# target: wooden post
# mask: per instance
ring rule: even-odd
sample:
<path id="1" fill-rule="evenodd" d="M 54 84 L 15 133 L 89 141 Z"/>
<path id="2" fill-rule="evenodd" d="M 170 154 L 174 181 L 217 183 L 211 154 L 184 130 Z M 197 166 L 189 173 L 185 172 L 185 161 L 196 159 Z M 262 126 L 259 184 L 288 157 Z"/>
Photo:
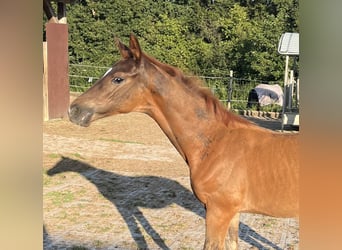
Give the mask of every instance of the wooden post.
<path id="1" fill-rule="evenodd" d="M 47 55 L 47 42 L 43 42 L 43 120 L 45 121 L 49 120 L 48 99 L 48 74 Z"/>
<path id="2" fill-rule="evenodd" d="M 68 67 L 68 29 L 67 24 L 47 23 L 46 26 L 47 53 L 48 71 L 48 101 L 49 119 L 62 118 L 67 116 L 67 112 L 69 105 L 70 95 L 69 90 Z"/>

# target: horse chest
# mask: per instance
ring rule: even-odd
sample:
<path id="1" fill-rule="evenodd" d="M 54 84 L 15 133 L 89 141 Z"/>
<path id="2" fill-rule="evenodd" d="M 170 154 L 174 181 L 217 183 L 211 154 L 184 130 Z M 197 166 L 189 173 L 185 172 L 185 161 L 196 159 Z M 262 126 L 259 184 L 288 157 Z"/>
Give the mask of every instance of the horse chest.
<path id="1" fill-rule="evenodd" d="M 240 177 L 243 176 L 240 172 L 244 169 L 239 169 L 236 165 L 223 162 L 217 163 L 206 164 L 205 160 L 204 163 L 198 166 L 196 170 L 192 169 L 190 172 L 191 185 L 194 192 L 197 197 L 202 203 L 206 204 L 208 200 L 212 199 L 212 197 L 220 197 L 224 200 L 228 196 L 237 192 L 241 193 L 240 192 L 243 188 L 243 182 Z"/>

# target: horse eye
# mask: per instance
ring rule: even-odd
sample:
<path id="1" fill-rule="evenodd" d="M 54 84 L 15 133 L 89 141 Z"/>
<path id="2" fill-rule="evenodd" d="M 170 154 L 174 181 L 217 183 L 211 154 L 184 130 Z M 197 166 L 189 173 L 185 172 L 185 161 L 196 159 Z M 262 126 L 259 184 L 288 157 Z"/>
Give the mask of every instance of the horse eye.
<path id="1" fill-rule="evenodd" d="M 119 77 L 116 77 L 112 79 L 112 83 L 116 84 L 120 84 L 124 79 Z"/>

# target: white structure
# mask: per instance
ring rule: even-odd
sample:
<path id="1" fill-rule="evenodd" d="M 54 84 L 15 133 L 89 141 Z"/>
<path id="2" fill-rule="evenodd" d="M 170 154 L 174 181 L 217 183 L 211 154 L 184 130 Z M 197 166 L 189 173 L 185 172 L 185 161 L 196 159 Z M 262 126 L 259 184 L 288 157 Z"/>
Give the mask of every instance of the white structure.
<path id="1" fill-rule="evenodd" d="M 278 49 L 278 53 L 286 56 L 284 78 L 284 103 L 282 113 L 282 131 L 285 124 L 299 126 L 299 108 L 298 110 L 299 100 L 299 78 L 295 79 L 294 77 L 293 70 L 289 71 L 288 67 L 289 63 L 289 56 L 299 56 L 299 33 L 283 33 L 279 41 Z M 295 97 L 296 105 L 297 107 L 292 107 L 293 101 L 293 97 Z"/>

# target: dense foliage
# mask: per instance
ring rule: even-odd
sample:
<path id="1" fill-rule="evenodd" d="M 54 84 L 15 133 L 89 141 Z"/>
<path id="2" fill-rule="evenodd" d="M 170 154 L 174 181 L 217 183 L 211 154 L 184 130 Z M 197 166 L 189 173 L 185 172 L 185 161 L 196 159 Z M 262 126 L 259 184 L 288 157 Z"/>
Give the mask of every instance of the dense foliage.
<path id="1" fill-rule="evenodd" d="M 298 0 L 173 0 L 165 1 L 147 0 L 123 0 L 119 1 L 115 0 L 98 1 L 92 0 L 76 0 L 74 4 L 68 4 L 67 16 L 69 27 L 69 55 L 71 64 L 79 64 L 109 66 L 119 58 L 114 42 L 114 35 L 126 43 L 131 32 L 137 35 L 144 51 L 162 61 L 178 67 L 187 72 L 204 75 L 226 74 L 231 70 L 235 71 L 233 76 L 250 79 L 261 79 L 271 81 L 277 81 L 283 79 L 284 57 L 277 53 L 278 40 L 283 32 L 299 32 L 298 13 Z"/>

